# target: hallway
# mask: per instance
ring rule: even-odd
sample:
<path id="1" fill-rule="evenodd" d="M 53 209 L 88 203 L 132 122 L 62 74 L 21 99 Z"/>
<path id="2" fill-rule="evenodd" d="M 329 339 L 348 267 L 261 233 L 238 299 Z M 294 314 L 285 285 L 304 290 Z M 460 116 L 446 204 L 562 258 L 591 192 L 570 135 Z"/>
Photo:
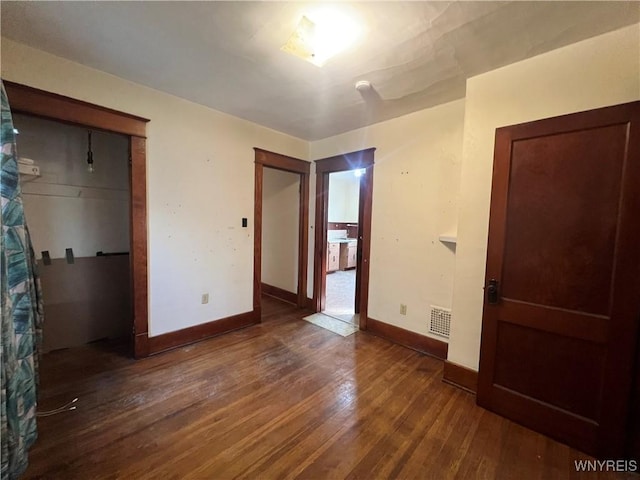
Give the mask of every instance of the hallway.
<path id="1" fill-rule="evenodd" d="M 351 323 L 358 324 L 357 319 L 354 315 L 356 269 L 340 270 L 326 275 L 326 301 L 324 313 L 335 318 Z"/>

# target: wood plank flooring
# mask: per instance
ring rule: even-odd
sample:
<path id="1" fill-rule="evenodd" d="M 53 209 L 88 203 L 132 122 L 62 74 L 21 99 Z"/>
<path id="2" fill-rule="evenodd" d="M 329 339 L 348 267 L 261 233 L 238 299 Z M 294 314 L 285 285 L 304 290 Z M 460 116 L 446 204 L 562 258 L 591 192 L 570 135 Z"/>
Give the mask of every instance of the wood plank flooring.
<path id="1" fill-rule="evenodd" d="M 42 361 L 40 410 L 49 410 L 79 396 L 76 411 L 39 419 L 39 439 L 32 450 L 26 478 L 85 479 L 154 479 L 301 478 L 305 479 L 444 478 L 521 479 L 626 478 L 609 474 L 576 474 L 573 461 L 590 457 L 475 406 L 475 396 L 441 382 L 442 362 L 362 332 L 343 338 L 300 319 L 307 313 L 267 296 L 263 298 L 263 323 L 136 362 L 101 343 L 47 354 Z"/>

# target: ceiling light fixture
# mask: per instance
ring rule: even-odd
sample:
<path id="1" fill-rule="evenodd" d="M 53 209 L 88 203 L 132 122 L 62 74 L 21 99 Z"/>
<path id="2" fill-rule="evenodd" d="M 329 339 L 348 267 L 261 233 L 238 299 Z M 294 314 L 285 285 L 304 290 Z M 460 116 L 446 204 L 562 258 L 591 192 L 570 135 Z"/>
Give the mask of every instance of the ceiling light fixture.
<path id="1" fill-rule="evenodd" d="M 335 9 L 325 7 L 308 13 L 301 18 L 296 29 L 281 50 L 302 58 L 317 66 L 321 67 L 332 57 L 351 46 L 360 37 L 361 29 L 351 16 Z"/>

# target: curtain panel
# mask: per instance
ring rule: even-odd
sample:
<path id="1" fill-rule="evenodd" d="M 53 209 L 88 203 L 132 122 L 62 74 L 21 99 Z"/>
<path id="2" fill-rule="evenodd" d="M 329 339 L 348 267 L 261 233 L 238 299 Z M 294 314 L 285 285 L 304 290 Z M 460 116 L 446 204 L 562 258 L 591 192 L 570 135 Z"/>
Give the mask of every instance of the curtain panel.
<path id="1" fill-rule="evenodd" d="M 41 341 L 43 316 L 43 303 L 34 254 L 25 219 L 19 178 L 16 136 L 5 88 L 2 84 L 1 99 L 1 160 L 0 183 L 1 211 L 0 252 L 0 281 L 1 323 L 0 351 L 1 389 L 0 408 L 1 480 L 18 478 L 26 469 L 28 464 L 28 450 L 37 438 L 36 414 L 38 375 L 38 358 Z"/>

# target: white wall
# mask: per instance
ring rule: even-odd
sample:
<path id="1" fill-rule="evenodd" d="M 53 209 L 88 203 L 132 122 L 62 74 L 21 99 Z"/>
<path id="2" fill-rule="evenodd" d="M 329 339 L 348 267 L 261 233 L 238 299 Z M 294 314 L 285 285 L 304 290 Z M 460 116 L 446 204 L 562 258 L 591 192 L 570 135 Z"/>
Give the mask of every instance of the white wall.
<path id="1" fill-rule="evenodd" d="M 482 317 L 483 293 L 495 128 L 640 99 L 640 28 L 636 25 L 571 45 L 470 79 L 467 84 L 462 170 L 461 177 L 457 256 L 449 360 L 474 369 L 478 367 Z"/>
<path id="2" fill-rule="evenodd" d="M 49 251 L 51 258 L 64 258 L 66 248 L 72 248 L 76 257 L 95 256 L 97 251 L 110 252 L 129 252 L 129 200 L 128 139 L 123 136 L 96 131 L 92 132 L 92 149 L 94 156 L 95 172 L 90 174 L 87 169 L 87 129 L 29 116 L 17 114 L 13 117 L 14 125 L 20 132 L 17 138 L 19 156 L 33 159 L 40 168 L 41 175 L 37 178 L 21 176 L 24 206 L 36 255 L 39 259 L 43 250 Z"/>
<path id="3" fill-rule="evenodd" d="M 262 227 L 262 282 L 272 286 L 278 287 L 293 293 L 297 293 L 298 279 L 299 208 L 299 199 L 300 175 L 271 168 L 263 168 L 263 204 Z"/>
<path id="4" fill-rule="evenodd" d="M 460 100 L 315 142 L 310 143 L 310 157 L 316 159 L 376 146 L 375 156 L 369 302 L 369 317 L 428 336 L 429 305 L 451 307 L 455 253 L 437 239 L 440 234 L 449 232 L 456 226 L 457 198 L 461 154 L 464 101 Z M 407 304 L 407 316 L 399 315 L 400 304 Z"/>
<path id="5" fill-rule="evenodd" d="M 359 178 L 355 176 L 353 172 L 348 171 L 346 172 L 337 172 L 329 174 L 328 221 L 342 223 L 358 223 L 359 190 Z"/>
<path id="6" fill-rule="evenodd" d="M 252 310 L 253 238 L 254 146 L 304 159 L 308 158 L 308 143 L 304 141 L 66 60 L 2 38 L 2 78 L 151 119 L 147 128 L 148 215 L 149 243 L 150 336 L 153 336 Z M 210 293 L 210 304 L 200 305 L 201 293 Z M 241 227 L 241 217 L 250 218 L 248 229 Z"/>

